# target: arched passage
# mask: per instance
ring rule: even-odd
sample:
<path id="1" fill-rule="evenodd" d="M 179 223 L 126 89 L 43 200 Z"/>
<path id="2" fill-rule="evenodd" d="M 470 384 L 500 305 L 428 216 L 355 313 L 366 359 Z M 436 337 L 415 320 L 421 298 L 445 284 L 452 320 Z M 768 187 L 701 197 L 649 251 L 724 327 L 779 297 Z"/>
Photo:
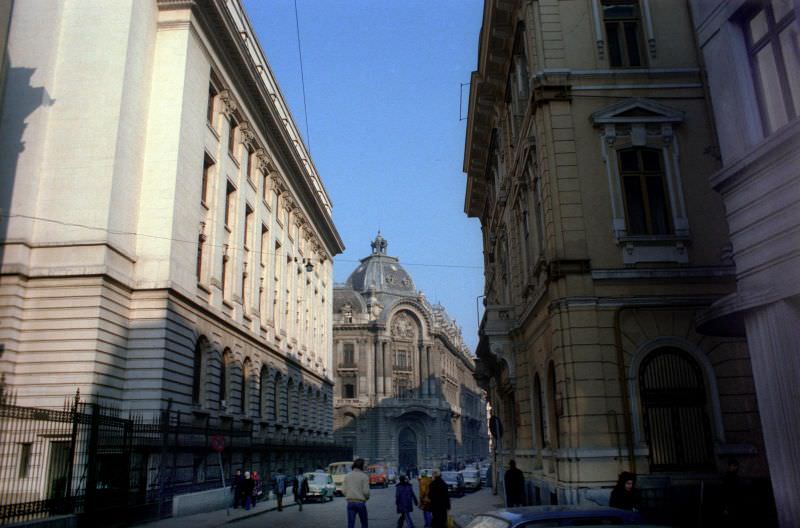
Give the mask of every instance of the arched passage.
<path id="1" fill-rule="evenodd" d="M 415 432 L 409 427 L 405 427 L 399 432 L 398 447 L 398 455 L 399 469 L 404 472 L 407 472 L 409 468 L 416 467 L 417 465 L 417 437 Z"/>

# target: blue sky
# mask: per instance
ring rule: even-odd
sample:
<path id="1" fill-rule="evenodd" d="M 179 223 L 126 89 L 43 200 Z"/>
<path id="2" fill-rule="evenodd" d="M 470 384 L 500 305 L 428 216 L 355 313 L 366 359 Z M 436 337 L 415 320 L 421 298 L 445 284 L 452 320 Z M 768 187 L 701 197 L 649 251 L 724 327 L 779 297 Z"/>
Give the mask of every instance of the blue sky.
<path id="1" fill-rule="evenodd" d="M 440 301 L 462 328 L 465 340 L 473 351 L 477 342 L 476 297 L 484 293 L 479 222 L 463 214 L 466 178 L 462 170 L 466 121 L 459 120 L 459 84 L 468 82 L 477 60 L 477 43 L 482 13 L 481 0 L 297 0 L 309 130 L 306 142 L 333 202 L 334 220 L 347 248 L 335 261 L 335 281 L 344 282 L 359 260 L 371 253 L 369 244 L 379 228 L 389 243 L 388 254 L 398 257 L 430 302 Z M 244 5 L 297 124 L 305 136 L 305 121 L 294 0 L 244 0 Z M 468 91 L 464 86 L 464 115 Z"/>

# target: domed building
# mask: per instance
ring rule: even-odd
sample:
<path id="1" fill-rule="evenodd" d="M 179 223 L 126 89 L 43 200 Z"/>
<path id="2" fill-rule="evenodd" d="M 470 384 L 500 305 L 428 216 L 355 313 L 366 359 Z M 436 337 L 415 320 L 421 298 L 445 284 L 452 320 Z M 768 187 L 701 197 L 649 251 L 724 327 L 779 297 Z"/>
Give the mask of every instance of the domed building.
<path id="1" fill-rule="evenodd" d="M 460 330 L 441 305 L 430 305 L 422 292 L 418 292 L 409 273 L 403 268 L 398 259 L 387 254 L 388 242 L 379 234 L 371 244 L 372 253 L 363 259 L 344 284 L 334 286 L 333 326 L 335 381 L 335 436 L 338 442 L 353 445 L 354 455 L 374 463 L 381 462 L 404 469 L 414 467 L 437 467 L 442 463 L 475 460 L 488 455 L 485 396 L 473 378 L 474 361 L 463 341 Z"/>

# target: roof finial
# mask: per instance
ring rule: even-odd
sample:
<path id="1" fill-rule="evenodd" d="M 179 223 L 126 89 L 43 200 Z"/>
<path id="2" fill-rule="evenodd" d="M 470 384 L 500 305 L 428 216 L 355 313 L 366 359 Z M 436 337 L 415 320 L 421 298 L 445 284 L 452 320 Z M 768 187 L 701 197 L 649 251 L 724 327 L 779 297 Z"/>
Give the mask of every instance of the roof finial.
<path id="1" fill-rule="evenodd" d="M 388 245 L 388 243 L 381 235 L 380 229 L 375 239 L 371 243 L 372 253 L 374 254 L 385 255 Z"/>

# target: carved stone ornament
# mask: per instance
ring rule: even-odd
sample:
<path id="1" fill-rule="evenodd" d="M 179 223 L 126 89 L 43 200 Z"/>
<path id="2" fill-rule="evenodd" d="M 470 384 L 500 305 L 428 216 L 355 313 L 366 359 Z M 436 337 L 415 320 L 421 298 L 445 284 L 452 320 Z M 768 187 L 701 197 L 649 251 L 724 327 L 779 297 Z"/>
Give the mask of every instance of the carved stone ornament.
<path id="1" fill-rule="evenodd" d="M 264 148 L 260 148 L 255 151 L 255 155 L 258 169 L 259 169 L 265 173 L 268 174 L 275 170 L 274 165 L 271 158 Z"/>
<path id="2" fill-rule="evenodd" d="M 239 123 L 240 139 L 241 143 L 248 145 L 253 145 L 255 141 L 255 134 L 252 125 L 247 121 L 243 121 Z"/>
<path id="3" fill-rule="evenodd" d="M 289 212 L 293 211 L 296 207 L 296 205 L 292 197 L 288 197 L 284 200 L 283 204 L 285 210 Z"/>
<path id="4" fill-rule="evenodd" d="M 229 90 L 222 90 L 219 94 L 220 101 L 222 102 L 222 112 L 228 116 L 229 116 L 238 112 L 238 106 Z"/>
<path id="5" fill-rule="evenodd" d="M 273 188 L 278 195 L 282 194 L 286 190 L 286 186 L 281 177 L 278 173 L 274 173 L 270 175 Z"/>
<path id="6" fill-rule="evenodd" d="M 400 338 L 413 339 L 415 336 L 415 326 L 408 316 L 401 314 L 396 317 L 393 322 L 391 332 L 393 337 Z"/>

